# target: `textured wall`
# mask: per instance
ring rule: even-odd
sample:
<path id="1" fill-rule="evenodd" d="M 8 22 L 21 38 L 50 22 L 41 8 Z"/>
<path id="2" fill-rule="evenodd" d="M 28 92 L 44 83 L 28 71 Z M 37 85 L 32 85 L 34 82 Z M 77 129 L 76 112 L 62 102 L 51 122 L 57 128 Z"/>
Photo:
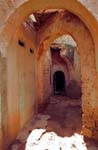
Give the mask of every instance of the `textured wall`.
<path id="1" fill-rule="evenodd" d="M 30 47 L 33 51 L 34 50 L 33 39 L 32 32 L 26 29 L 26 30 L 21 26 L 14 36 L 8 49 L 7 58 L 7 80 L 8 78 L 7 85 L 7 92 L 8 110 L 8 133 L 9 139 L 8 137 L 8 142 L 15 138 L 17 134 L 24 125 L 30 118 L 36 112 L 34 111 L 35 105 L 35 81 L 34 83 L 35 78 L 34 71 L 35 62 L 34 53 L 36 52 L 31 53 L 30 51 Z M 24 44 L 24 46 L 20 46 L 18 42 L 18 40 L 22 41 Z"/>
<path id="2" fill-rule="evenodd" d="M 58 15 L 51 19 L 51 24 L 43 26 L 41 30 L 40 28 L 40 32 L 39 34 L 42 38 L 40 39 L 44 41 L 45 37 L 51 37 L 46 41 L 45 39 L 45 43 L 47 46 L 48 47 L 51 42 L 52 41 L 60 35 L 64 35 L 64 33 L 69 34 L 67 33 L 71 34 L 76 41 L 78 46 L 78 51 L 80 55 L 81 65 L 81 71 L 82 89 L 82 108 L 84 113 L 83 116 L 83 131 L 84 135 L 95 138 L 97 138 L 96 135 L 97 135 L 97 131 L 95 126 L 93 126 L 96 121 L 95 115 L 96 113 L 98 103 L 97 100 L 98 96 L 97 91 L 97 84 L 96 79 L 97 77 L 95 63 L 94 51 L 94 47 L 91 34 L 90 33 L 84 24 L 76 17 L 72 15 L 69 20 L 68 15 L 68 14 L 63 14 L 65 15 L 64 16 Z M 92 125 L 89 127 L 89 123 L 92 122 Z M 46 27 L 46 31 L 45 29 Z"/>

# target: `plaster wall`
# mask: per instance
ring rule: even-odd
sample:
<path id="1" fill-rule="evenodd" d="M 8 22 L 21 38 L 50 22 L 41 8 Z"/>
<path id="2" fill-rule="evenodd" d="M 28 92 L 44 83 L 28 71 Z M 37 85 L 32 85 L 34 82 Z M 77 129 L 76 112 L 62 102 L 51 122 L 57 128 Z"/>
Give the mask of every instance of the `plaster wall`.
<path id="1" fill-rule="evenodd" d="M 7 92 L 8 112 L 8 137 L 9 135 L 8 141 L 10 141 L 11 142 L 16 136 L 20 130 L 29 119 L 34 115 L 35 111 L 35 81 L 35 74 L 34 70 L 35 66 L 35 59 L 34 55 L 35 51 L 34 50 L 33 39 L 32 32 L 24 28 L 22 24 L 21 26 L 14 36 L 9 46 L 8 52 L 7 55 Z M 19 45 L 19 41 L 20 39 L 23 43 L 24 41 L 24 46 Z M 32 53 L 31 54 L 30 49 L 32 49 Z"/>

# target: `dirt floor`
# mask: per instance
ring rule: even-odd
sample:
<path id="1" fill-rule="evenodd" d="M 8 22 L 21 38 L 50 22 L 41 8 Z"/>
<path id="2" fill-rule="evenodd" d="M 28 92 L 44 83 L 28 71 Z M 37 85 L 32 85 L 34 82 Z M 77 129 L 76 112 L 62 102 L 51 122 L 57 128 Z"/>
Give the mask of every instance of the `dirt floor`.
<path id="1" fill-rule="evenodd" d="M 54 97 L 50 97 L 49 102 L 47 105 L 44 105 L 40 106 L 38 115 L 35 116 L 25 127 L 20 133 L 15 141 L 10 145 L 8 150 L 98 150 L 98 143 L 95 141 L 90 139 L 84 138 L 81 134 L 81 120 L 82 116 L 81 107 L 81 101 L 79 100 L 74 99 L 70 99 L 64 96 L 52 96 Z"/>

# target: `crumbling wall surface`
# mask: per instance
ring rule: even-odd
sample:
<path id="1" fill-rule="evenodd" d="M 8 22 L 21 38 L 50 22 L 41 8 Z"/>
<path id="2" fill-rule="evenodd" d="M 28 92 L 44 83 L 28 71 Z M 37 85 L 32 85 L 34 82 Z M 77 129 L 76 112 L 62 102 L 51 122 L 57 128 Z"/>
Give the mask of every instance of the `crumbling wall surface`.
<path id="1" fill-rule="evenodd" d="M 2 148 L 5 144 L 7 142 L 8 134 L 7 136 L 8 130 L 8 121 L 7 106 L 7 65 L 6 63 L 7 59 L 3 57 L 2 56 L 0 53 L 0 79 L 1 77 L 0 84 L 0 148 Z"/>
<path id="2" fill-rule="evenodd" d="M 50 51 L 49 49 L 46 53 L 45 57 L 44 55 L 43 69 L 43 81 L 42 79 L 43 83 L 43 98 L 44 102 L 46 99 L 47 101 L 50 95 L 51 97 L 52 90 L 51 85 L 52 87 L 51 78 L 51 56 Z"/>
<path id="3" fill-rule="evenodd" d="M 81 71 L 80 60 L 79 53 L 78 55 L 77 50 L 74 50 L 74 57 L 73 66 L 74 74 L 74 78 L 71 79 L 67 87 L 66 86 L 67 90 L 67 96 L 71 98 L 79 99 L 81 96 L 82 95 L 81 91 L 82 93 L 81 88 Z"/>
<path id="4" fill-rule="evenodd" d="M 41 58 L 37 60 L 38 66 L 36 69 L 37 69 L 37 82 L 38 86 L 37 87 L 38 91 L 37 96 L 38 101 L 38 105 L 40 105 L 44 103 L 47 103 L 47 101 L 49 97 L 51 94 L 51 59 L 50 50 L 48 50 L 46 51 L 43 45 L 42 52 L 43 50 L 45 51 L 44 56 L 40 57 Z"/>
<path id="5" fill-rule="evenodd" d="M 0 9 L 1 7 L 0 12 L 0 19 L 3 21 L 7 20 L 8 17 L 14 12 L 15 12 L 16 9 L 22 5 L 28 3 L 28 6 L 31 2 L 33 4 L 30 5 L 33 5 L 37 3 L 39 6 L 40 8 L 41 4 L 40 5 L 39 0 L 35 1 L 32 2 L 31 0 L 16 0 L 10 1 L 12 0 L 3 1 L 5 0 L 0 0 Z M 81 4 L 94 15 L 95 18 L 98 19 L 98 8 L 97 10 L 98 6 L 98 0 L 90 1 L 92 0 L 69 0 L 69 3 L 73 3 L 72 4 L 76 2 Z M 43 3 L 46 4 L 46 3 L 50 6 L 51 6 L 51 2 L 48 1 L 47 0 L 43 0 Z M 54 0 L 56 1 L 52 2 L 53 3 L 56 5 L 59 5 L 60 7 L 60 2 L 58 0 Z M 65 3 L 64 1 L 64 3 L 62 2 L 64 5 Z M 35 8 L 36 10 L 36 7 Z"/>

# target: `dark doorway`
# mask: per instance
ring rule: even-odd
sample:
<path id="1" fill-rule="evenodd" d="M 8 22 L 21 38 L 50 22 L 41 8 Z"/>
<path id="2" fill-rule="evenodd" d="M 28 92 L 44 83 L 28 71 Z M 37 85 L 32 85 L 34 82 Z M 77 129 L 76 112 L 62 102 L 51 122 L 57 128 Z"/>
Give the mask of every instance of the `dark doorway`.
<path id="1" fill-rule="evenodd" d="M 63 72 L 62 71 L 58 71 L 54 73 L 53 78 L 53 85 L 54 95 L 65 95 L 65 77 Z"/>

